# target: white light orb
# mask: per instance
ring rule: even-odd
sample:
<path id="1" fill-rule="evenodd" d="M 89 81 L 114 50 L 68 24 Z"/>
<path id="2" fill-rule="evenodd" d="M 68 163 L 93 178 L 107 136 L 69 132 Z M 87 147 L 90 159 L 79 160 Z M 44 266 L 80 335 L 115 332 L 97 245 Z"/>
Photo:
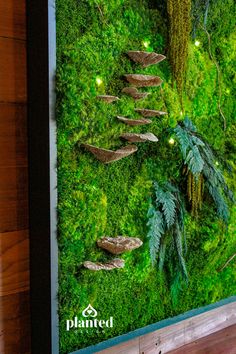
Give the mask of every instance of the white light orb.
<path id="1" fill-rule="evenodd" d="M 101 78 L 97 77 L 96 79 L 96 83 L 98 86 L 102 85 L 103 82 Z"/>
<path id="2" fill-rule="evenodd" d="M 151 42 L 145 41 L 143 41 L 143 46 L 146 48 L 148 48 L 150 43 Z"/>

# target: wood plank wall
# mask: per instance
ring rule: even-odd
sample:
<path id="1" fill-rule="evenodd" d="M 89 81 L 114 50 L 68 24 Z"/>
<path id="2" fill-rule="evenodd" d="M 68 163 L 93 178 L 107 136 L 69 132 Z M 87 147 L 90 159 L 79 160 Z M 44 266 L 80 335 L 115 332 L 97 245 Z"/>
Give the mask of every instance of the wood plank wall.
<path id="1" fill-rule="evenodd" d="M 28 230 L 27 159 L 27 123 L 26 60 L 26 29 L 25 0 L 0 0 L 0 354 L 25 354 L 30 352 L 29 296 L 29 253 Z"/>
<path id="2" fill-rule="evenodd" d="M 189 318 L 177 323 L 136 338 L 122 343 L 99 352 L 96 354 L 161 354 L 170 353 L 171 351 L 193 342 L 199 339 L 221 330 L 228 327 L 236 324 L 236 302 L 233 302 L 211 310 L 193 317 Z M 182 354 L 181 349 L 175 353 Z M 200 352 L 203 353 L 212 353 L 211 351 Z M 223 349 L 221 350 L 216 353 L 223 353 Z M 198 353 L 197 351 L 192 353 Z M 229 354 L 230 352 L 224 352 Z M 236 352 L 235 350 L 232 354 Z"/>

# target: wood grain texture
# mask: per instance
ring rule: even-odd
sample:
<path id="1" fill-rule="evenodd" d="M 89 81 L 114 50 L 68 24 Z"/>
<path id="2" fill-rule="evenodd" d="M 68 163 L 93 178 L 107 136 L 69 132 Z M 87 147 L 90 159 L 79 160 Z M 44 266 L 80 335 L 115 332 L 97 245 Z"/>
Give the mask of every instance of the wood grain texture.
<path id="1" fill-rule="evenodd" d="M 26 45 L 25 41 L 20 41 L 18 40 L 0 37 L 0 102 L 8 102 L 19 103 L 26 102 Z"/>
<path id="2" fill-rule="evenodd" d="M 236 323 L 236 303 L 231 303 L 229 304 L 193 317 L 170 326 L 140 337 L 140 351 L 144 354 L 159 354 L 159 352 L 165 353 L 210 334 Z"/>
<path id="3" fill-rule="evenodd" d="M 30 327 L 29 304 L 29 292 L 25 290 L 29 288 L 29 248 L 28 231 L 23 229 L 28 229 L 28 186 L 27 163 L 27 115 L 25 102 L 27 98 L 26 85 L 26 0 L 0 0 L 0 354 L 30 354 Z M 14 233 L 8 231 L 20 230 Z"/>
<path id="4" fill-rule="evenodd" d="M 28 228 L 28 171 L 27 167 L 0 167 L 0 228 L 0 232 L 6 232 L 24 229 Z"/>
<path id="5" fill-rule="evenodd" d="M 27 113 L 25 105 L 9 104 L 0 104 L 0 167 L 27 166 Z"/>
<path id="6" fill-rule="evenodd" d="M 170 352 L 167 354 L 236 354 L 236 325 L 225 328 L 222 330 L 191 343 L 176 350 Z"/>
<path id="7" fill-rule="evenodd" d="M 23 293 L 16 294 L 0 297 L 0 354 L 25 354 L 29 353 L 30 349 L 30 327 L 29 304 L 29 292 L 21 292 Z"/>
<path id="8" fill-rule="evenodd" d="M 106 349 L 96 353 L 103 354 L 139 354 L 139 338 L 136 338 L 136 339 L 125 342 L 117 346 Z"/>
<path id="9" fill-rule="evenodd" d="M 26 230 L 8 233 L 0 233 L 0 296 L 4 296 L 7 295 L 21 292 L 29 289 L 29 244 L 28 233 L 29 232 Z"/>
<path id="10" fill-rule="evenodd" d="M 196 341 L 206 336 L 228 327 L 236 324 L 236 302 L 234 302 L 217 308 L 199 315 L 195 316 L 172 325 L 139 337 L 133 340 L 125 342 L 106 350 L 100 351 L 99 354 L 160 354 L 164 354 L 188 344 Z M 180 351 L 172 354 L 188 354 L 192 352 L 182 352 Z M 224 352 L 212 352 L 215 354 L 227 354 Z M 236 350 L 235 352 L 229 352 L 229 354 L 236 354 Z M 210 353 L 206 351 L 201 353 L 202 354 Z M 197 351 L 192 353 L 198 353 Z M 139 344 L 139 350 L 138 347 L 138 342 Z"/>
<path id="11" fill-rule="evenodd" d="M 26 39 L 26 32 L 25 25 L 26 17 L 25 0 L 4 0 L 6 1 L 0 0 L 0 36 L 19 39 Z"/>

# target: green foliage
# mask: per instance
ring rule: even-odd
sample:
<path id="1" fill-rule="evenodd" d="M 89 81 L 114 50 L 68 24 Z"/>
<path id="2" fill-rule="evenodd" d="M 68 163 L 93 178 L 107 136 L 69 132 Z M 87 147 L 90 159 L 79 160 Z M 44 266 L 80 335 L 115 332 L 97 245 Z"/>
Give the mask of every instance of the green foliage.
<path id="1" fill-rule="evenodd" d="M 193 19 L 192 34 L 194 39 L 196 36 L 196 32 L 198 27 L 201 23 L 205 26 L 207 25 L 207 21 L 209 8 L 210 4 L 210 0 L 193 0 L 192 5 L 192 15 Z"/>
<path id="2" fill-rule="evenodd" d="M 152 264 L 154 265 L 158 253 L 160 249 L 161 239 L 164 233 L 164 223 L 161 212 L 156 210 L 154 206 L 151 204 L 149 208 L 147 216 L 148 216 L 148 221 L 147 225 L 149 229 L 147 236 L 150 240 L 149 242 L 151 261 L 152 259 Z M 161 262 L 163 265 L 164 251 L 163 246 L 162 248 L 162 262 Z"/>
<path id="3" fill-rule="evenodd" d="M 180 247 L 180 237 L 174 242 L 173 236 L 164 234 L 158 253 L 160 269 L 165 268 L 165 272 L 157 272 L 151 265 L 147 235 L 147 213 L 152 192 L 152 181 L 175 180 L 182 192 L 186 177 L 182 175 L 182 158 L 177 144 L 169 145 L 170 127 L 174 128 L 181 118 L 181 105 L 177 90 L 172 84 L 172 78 L 168 60 L 145 69 L 130 61 L 124 53 L 128 50 L 152 50 L 167 55 L 169 48 L 167 44 L 168 25 L 165 4 L 144 0 L 98 0 L 57 0 L 57 112 L 59 221 L 58 225 L 59 263 L 59 288 L 60 352 L 64 354 L 130 331 L 235 294 L 236 269 L 234 260 L 221 272 L 217 271 L 234 252 L 236 245 L 236 235 L 234 222 L 236 218 L 236 208 L 230 208 L 230 222 L 227 230 L 218 218 L 208 196 L 197 219 L 184 218 L 188 252 L 182 239 L 183 252 L 189 274 L 188 287 L 183 283 L 176 246 Z M 207 26 L 212 36 L 212 48 L 222 70 L 222 96 L 224 113 L 227 117 L 228 130 L 223 132 L 217 104 L 218 96 L 216 68 L 209 56 L 207 39 L 204 32 L 198 30 L 196 34 L 201 44 L 198 48 L 189 40 L 188 61 L 183 99 L 185 110 L 205 139 L 220 155 L 218 162 L 227 161 L 233 169 L 236 149 L 234 138 L 236 133 L 235 122 L 235 72 L 233 0 L 218 1 L 216 6 L 212 1 L 209 10 Z M 83 269 L 82 264 L 85 260 L 108 261 L 112 256 L 96 248 L 96 241 L 104 235 L 115 236 L 120 234 L 141 238 L 144 243 L 142 247 L 123 256 L 126 262 L 125 268 L 118 271 L 93 273 Z M 118 136 L 125 132 L 143 133 L 150 130 L 160 138 L 157 144 L 139 144 L 138 152 L 134 155 L 110 165 L 104 166 L 81 148 L 80 143 L 89 142 L 102 147 L 115 149 L 124 144 Z M 129 73 L 142 73 L 158 75 L 164 80 L 162 87 L 148 89 L 151 94 L 145 101 L 134 102 L 131 98 L 120 94 L 124 84 L 123 75 Z M 66 331 L 66 320 L 80 314 L 90 302 L 104 319 L 114 315 L 114 327 L 105 331 Z M 167 111 L 167 116 L 153 119 L 152 125 L 134 128 L 127 127 L 116 120 L 116 114 L 139 118 L 133 109 L 142 107 Z M 121 99 L 118 103 L 107 105 L 97 100 L 96 94 L 117 94 Z M 236 189 L 235 180 L 229 173 L 224 177 L 231 189 Z M 97 78 L 102 79 L 102 85 L 97 85 Z M 148 42 L 148 49 L 143 45 Z"/>
<path id="4" fill-rule="evenodd" d="M 224 220 L 227 224 L 229 216 L 228 206 L 224 198 L 227 198 L 234 202 L 234 197 L 232 191 L 228 187 L 222 172 L 215 166 L 220 163 L 216 159 L 209 145 L 205 142 L 197 135 L 196 128 L 188 118 L 185 118 L 181 127 L 180 123 L 174 130 L 180 143 L 181 151 L 184 159 L 184 163 L 188 166 L 188 170 L 192 173 L 197 181 L 201 173 L 204 176 L 205 184 L 216 206 L 218 216 Z"/>
<path id="5" fill-rule="evenodd" d="M 177 125 L 177 126 L 174 130 L 178 139 L 180 143 L 181 150 L 186 166 L 187 164 L 189 169 L 193 175 L 199 175 L 202 171 L 204 167 L 204 161 L 199 150 L 200 148 L 205 146 L 202 140 L 201 140 L 195 135 L 196 129 L 192 123 L 189 119 L 185 118 L 183 124 L 183 128 L 181 125 Z"/>
<path id="6" fill-rule="evenodd" d="M 154 185 L 156 197 L 156 205 L 157 207 L 161 207 L 164 215 L 165 221 L 166 224 L 168 229 L 173 225 L 175 221 L 176 211 L 176 198 L 174 194 L 173 193 L 178 191 L 170 184 L 167 184 L 165 189 L 162 189 L 155 181 Z"/>
<path id="7" fill-rule="evenodd" d="M 176 82 L 178 91 L 181 96 L 183 92 L 186 68 L 188 53 L 188 43 L 191 25 L 191 0 L 167 0 L 167 9 L 169 17 L 169 40 L 170 48 L 169 52 L 170 60 L 172 68 L 173 78 Z"/>
<path id="8" fill-rule="evenodd" d="M 183 201 L 180 195 L 180 191 L 172 183 L 166 183 L 161 187 L 157 182 L 154 182 L 154 188 L 155 194 L 154 203 L 151 203 L 149 208 L 148 215 L 149 219 L 147 225 L 149 229 L 147 236 L 149 239 L 149 245 L 152 262 L 154 265 L 158 254 L 160 251 L 159 262 L 159 270 L 163 269 L 166 252 L 167 242 L 169 245 L 169 259 L 173 258 L 172 254 L 174 250 L 177 255 L 179 263 L 179 268 L 184 278 L 188 279 L 187 271 L 183 254 L 182 242 L 184 231 L 184 223 L 185 209 Z"/>

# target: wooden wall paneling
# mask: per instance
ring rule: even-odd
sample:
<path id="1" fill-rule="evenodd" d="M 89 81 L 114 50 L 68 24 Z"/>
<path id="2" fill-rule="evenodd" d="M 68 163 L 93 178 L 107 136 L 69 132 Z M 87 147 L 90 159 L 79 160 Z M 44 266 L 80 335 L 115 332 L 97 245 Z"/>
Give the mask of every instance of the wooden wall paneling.
<path id="1" fill-rule="evenodd" d="M 28 163 L 27 158 L 27 125 L 26 108 L 25 104 L 16 104 L 0 103 L 0 167 L 27 166 Z"/>
<path id="2" fill-rule="evenodd" d="M 19 354 L 23 353 L 26 354 L 30 352 L 30 327 L 29 304 L 29 292 L 23 292 L 19 293 L 1 297 L 0 300 L 0 354 Z"/>
<path id="3" fill-rule="evenodd" d="M 7 233 L 0 233 L 0 296 L 3 296 L 28 290 L 29 288 L 29 248 L 28 231 L 26 230 Z"/>
<path id="4" fill-rule="evenodd" d="M 27 167 L 0 167 L 0 232 L 6 232 L 24 229 L 28 228 L 28 171 Z"/>
<path id="5" fill-rule="evenodd" d="M 165 353 L 189 343 L 236 323 L 236 303 L 231 303 L 226 305 L 193 317 L 170 326 L 140 337 L 140 352 L 144 354 L 159 354 L 159 352 Z"/>
<path id="6" fill-rule="evenodd" d="M 25 14 L 25 0 L 0 0 L 0 36 L 5 37 L 19 39 L 26 39 L 26 30 L 25 21 L 26 23 Z"/>
<path id="7" fill-rule="evenodd" d="M 140 353 L 139 346 L 139 338 L 135 338 L 135 339 L 122 343 L 118 346 L 112 347 L 99 352 L 97 353 L 108 354 L 138 354 Z"/>
<path id="8" fill-rule="evenodd" d="M 25 41 L 23 41 L 12 39 L 0 37 L 0 102 L 8 102 L 19 103 L 26 102 L 26 45 Z M 0 1 L 1 3 L 3 0 Z"/>
<path id="9" fill-rule="evenodd" d="M 26 102 L 27 98 L 26 81 L 26 0 L 0 0 L 0 354 L 30 354 L 30 333 L 29 288 L 29 251 L 28 226 L 28 200 L 27 121 Z"/>
<path id="10" fill-rule="evenodd" d="M 172 351 L 167 354 L 208 354 L 236 354 L 236 325 L 226 328 L 220 331 L 218 331 L 210 335 L 195 341 L 185 346 Z"/>
<path id="11" fill-rule="evenodd" d="M 111 347 L 107 349 L 95 352 L 99 354 L 161 354 L 168 353 L 172 350 L 176 349 L 200 339 L 206 336 L 221 330 L 229 326 L 236 324 L 236 302 L 232 302 L 227 304 L 202 313 L 173 324 L 151 332 L 133 339 Z M 182 352 L 180 351 L 175 354 L 182 354 Z M 189 354 L 187 351 L 185 354 Z M 198 353 L 197 351 L 192 353 Z"/>

